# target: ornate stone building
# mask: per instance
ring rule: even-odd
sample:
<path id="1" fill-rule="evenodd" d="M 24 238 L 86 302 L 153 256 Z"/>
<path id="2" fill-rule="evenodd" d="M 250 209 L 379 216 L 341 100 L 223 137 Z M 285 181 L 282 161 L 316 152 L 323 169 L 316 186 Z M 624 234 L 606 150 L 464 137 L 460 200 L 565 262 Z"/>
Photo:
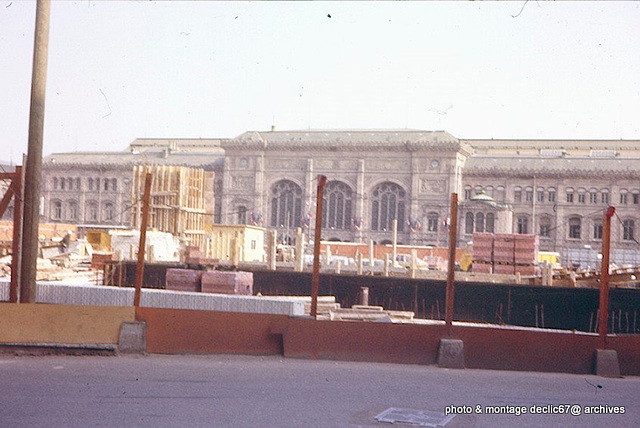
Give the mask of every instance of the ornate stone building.
<path id="1" fill-rule="evenodd" d="M 398 241 L 407 244 L 446 245 L 450 193 L 458 192 L 460 201 L 458 243 L 462 247 L 469 242 L 473 231 L 535 233 L 539 235 L 541 250 L 562 251 L 566 258 L 595 259 L 601 244 L 602 214 L 608 205 L 615 205 L 618 212 L 611 229 L 616 259 L 640 263 L 637 226 L 640 219 L 640 140 L 462 140 L 442 131 L 398 130 L 333 130 L 247 132 L 233 139 L 219 140 L 135 140 L 125 152 L 53 154 L 45 158 L 44 213 L 48 221 L 70 221 L 89 224 L 127 224 L 128 179 L 134 164 L 157 164 L 197 166 L 216 172 L 216 223 L 255 224 L 277 229 L 280 240 L 291 241 L 298 226 L 308 233 L 314 226 L 316 182 L 317 174 L 327 175 L 323 221 L 323 240 L 390 242 L 393 218 L 398 220 Z"/>

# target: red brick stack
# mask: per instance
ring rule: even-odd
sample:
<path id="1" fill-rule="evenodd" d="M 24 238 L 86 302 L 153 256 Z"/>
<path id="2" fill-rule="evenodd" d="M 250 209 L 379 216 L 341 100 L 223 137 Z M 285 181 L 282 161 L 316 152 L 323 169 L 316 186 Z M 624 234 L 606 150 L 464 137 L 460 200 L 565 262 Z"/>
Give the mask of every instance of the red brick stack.
<path id="1" fill-rule="evenodd" d="M 203 256 L 203 254 L 199 251 L 199 247 L 197 246 L 186 246 L 185 251 L 185 263 L 188 265 L 196 265 L 200 264 L 200 260 Z"/>
<path id="2" fill-rule="evenodd" d="M 194 292 L 199 292 L 201 288 L 202 271 L 190 269 L 179 269 L 175 268 L 173 269 L 167 269 L 166 274 L 166 289 L 169 290 Z"/>
<path id="3" fill-rule="evenodd" d="M 493 249 L 493 240 L 494 242 L 493 234 L 489 233 L 473 233 L 473 250 L 472 271 L 478 273 L 492 273 Z"/>
<path id="4" fill-rule="evenodd" d="M 532 276 L 536 274 L 536 270 L 538 249 L 538 236 L 531 234 L 503 234 L 473 233 L 473 272 L 485 273 L 508 274 L 514 274 L 518 273 L 525 276 Z"/>
<path id="5" fill-rule="evenodd" d="M 250 272 L 236 272 L 214 271 L 208 271 L 203 273 L 201 283 L 201 291 L 207 293 L 227 294 L 246 295 L 253 295 L 253 274 Z"/>

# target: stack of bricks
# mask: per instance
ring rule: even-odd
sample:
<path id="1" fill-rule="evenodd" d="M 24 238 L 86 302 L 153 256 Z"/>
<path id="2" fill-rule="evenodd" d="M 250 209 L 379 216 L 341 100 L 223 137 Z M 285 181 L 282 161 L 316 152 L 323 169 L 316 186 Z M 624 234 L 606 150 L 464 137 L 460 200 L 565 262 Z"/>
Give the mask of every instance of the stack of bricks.
<path id="1" fill-rule="evenodd" d="M 166 289 L 176 291 L 197 292 L 201 291 L 201 285 L 202 271 L 190 269 L 167 269 L 166 276 Z"/>
<path id="2" fill-rule="evenodd" d="M 472 270 L 477 273 L 516 274 L 527 276 L 532 276 L 536 274 L 537 258 L 539 243 L 537 235 L 529 234 L 502 234 L 474 233 L 473 238 L 473 265 Z"/>
<path id="3" fill-rule="evenodd" d="M 244 295 L 253 295 L 253 274 L 250 272 L 236 272 L 214 271 L 208 271 L 203 273 L 201 283 L 201 291 L 205 293 L 229 294 Z"/>
<path id="4" fill-rule="evenodd" d="M 476 273 L 492 273 L 493 249 L 493 240 L 494 242 L 493 234 L 489 233 L 473 233 L 473 250 L 472 271 Z"/>
<path id="5" fill-rule="evenodd" d="M 105 263 L 108 261 L 114 261 L 114 254 L 110 252 L 106 253 L 98 252 L 93 252 L 91 259 L 91 268 L 95 270 L 100 270 L 104 269 Z"/>

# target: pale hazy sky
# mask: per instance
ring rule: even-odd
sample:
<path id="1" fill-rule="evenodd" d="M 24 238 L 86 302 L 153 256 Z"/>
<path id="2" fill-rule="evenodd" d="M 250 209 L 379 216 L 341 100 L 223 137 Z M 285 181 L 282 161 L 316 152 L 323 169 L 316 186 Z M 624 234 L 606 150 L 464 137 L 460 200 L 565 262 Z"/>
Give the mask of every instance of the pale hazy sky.
<path id="1" fill-rule="evenodd" d="M 460 138 L 640 138 L 640 3 L 634 2 L 312 2 L 52 1 L 46 106 L 44 152 L 122 150 L 135 138 L 166 137 L 229 138 L 248 130 L 280 129 L 443 129 Z M 0 159 L 16 161 L 26 151 L 35 5 L 34 1 L 0 0 Z"/>

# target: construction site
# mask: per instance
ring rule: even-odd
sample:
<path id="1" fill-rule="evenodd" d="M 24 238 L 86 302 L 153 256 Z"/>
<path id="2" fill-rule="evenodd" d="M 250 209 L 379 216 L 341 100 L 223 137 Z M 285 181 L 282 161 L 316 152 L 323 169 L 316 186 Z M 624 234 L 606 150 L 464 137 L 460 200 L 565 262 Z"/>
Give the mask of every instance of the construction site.
<path id="1" fill-rule="evenodd" d="M 38 303 L 45 311 L 41 322 L 48 322 L 62 310 L 72 323 L 75 305 L 123 311 L 125 321 L 110 338 L 91 338 L 97 349 L 111 342 L 126 350 L 127 337 L 133 335 L 138 351 L 166 353 L 186 352 L 279 353 L 289 356 L 439 364 L 444 367 L 483 367 L 528 370 L 640 374 L 637 359 L 640 303 L 635 268 L 615 269 L 607 260 L 605 247 L 602 261 L 611 267 L 600 272 L 566 269 L 553 254 L 540 254 L 536 235 L 474 233 L 472 246 L 443 248 L 400 245 L 393 239 L 391 244 L 323 242 L 320 220 L 310 237 L 299 228 L 292 246 L 278 243 L 276 231 L 256 226 L 212 224 L 212 201 L 206 201 L 202 189 L 212 185 L 213 176 L 199 169 L 165 166 L 137 166 L 132 170 L 131 229 L 85 228 L 70 224 L 39 224 L 35 299 L 27 300 L 13 272 L 18 221 L 1 223 L 2 248 L 0 293 L 5 315 L 14 322 L 34 313 L 25 303 Z M 23 326 L 20 331 L 5 331 L 2 342 L 5 348 L 28 345 L 26 337 L 42 345 L 86 346 L 86 332 L 66 333 L 45 329 L 53 338 Z M 565 347 L 568 337 L 585 347 L 581 358 L 546 358 L 530 361 L 519 357 L 532 335 Z M 494 351 L 509 356 L 496 360 L 485 352 L 474 357 L 474 346 L 491 340 L 491 334 L 508 337 Z M 12 181 L 2 201 L 3 211 L 13 195 L 20 202 L 21 167 L 1 177 Z M 369 333 L 386 338 L 346 345 L 344 334 L 355 337 Z M 455 193 L 452 198 L 450 242 L 456 242 L 457 200 Z M 599 349 L 607 351 L 617 345 L 615 363 L 598 362 Z M 602 286 L 608 286 L 607 317 L 602 318 Z M 184 336 L 181 331 L 196 322 L 198 332 Z M 397 342 L 400 333 L 404 346 L 391 350 L 388 344 Z M 14 219 L 20 219 L 21 203 L 14 203 Z M 319 214 L 323 203 L 321 185 L 317 188 Z M 432 344 L 425 349 L 425 333 Z M 209 334 L 224 340 L 210 341 Z"/>

